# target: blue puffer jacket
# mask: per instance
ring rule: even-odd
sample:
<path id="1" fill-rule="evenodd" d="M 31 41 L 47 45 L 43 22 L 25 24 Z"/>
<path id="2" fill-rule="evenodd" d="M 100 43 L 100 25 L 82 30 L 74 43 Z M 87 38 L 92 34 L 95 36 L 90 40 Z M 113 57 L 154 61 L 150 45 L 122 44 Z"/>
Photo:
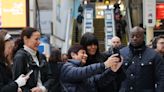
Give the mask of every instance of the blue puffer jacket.
<path id="1" fill-rule="evenodd" d="M 113 72 L 109 69 L 105 70 L 105 67 L 103 63 L 99 63 L 93 64 L 86 66 L 82 67 L 80 61 L 74 60 L 70 59 L 72 60 L 70 60 L 65 64 L 63 66 L 61 70 L 61 72 L 60 77 L 63 84 L 67 90 L 67 92 L 97 92 L 97 86 L 101 86 L 99 85 L 97 85 L 98 81 L 104 80 L 103 79 L 103 78 L 108 77 L 107 81 L 108 83 L 105 83 L 107 84 L 110 83 L 115 77 L 115 73 Z M 104 85 L 102 84 L 103 87 L 105 85 L 104 83 Z M 100 74 L 101 73 L 103 74 Z"/>

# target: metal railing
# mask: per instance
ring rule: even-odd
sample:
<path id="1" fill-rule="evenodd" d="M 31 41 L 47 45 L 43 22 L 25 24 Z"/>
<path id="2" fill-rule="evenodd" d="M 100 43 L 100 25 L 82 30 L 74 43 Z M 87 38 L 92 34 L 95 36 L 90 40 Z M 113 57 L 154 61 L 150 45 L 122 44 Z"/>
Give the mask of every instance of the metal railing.
<path id="1" fill-rule="evenodd" d="M 130 31 L 132 28 L 132 24 L 130 12 L 129 4 L 129 0 L 126 0 L 125 4 L 126 2 L 126 18 L 127 22 L 126 20 L 127 24 L 127 27 L 126 27 L 128 38 L 127 36 L 128 39 L 127 40 L 129 41 L 129 35 Z"/>
<path id="2" fill-rule="evenodd" d="M 65 41 L 63 45 L 62 52 L 62 53 L 66 53 L 67 51 L 71 45 L 72 41 L 72 34 L 73 24 L 72 13 L 71 9 L 69 9 L 67 15 L 68 13 L 67 17 L 66 30 L 65 37 L 64 41 Z"/>

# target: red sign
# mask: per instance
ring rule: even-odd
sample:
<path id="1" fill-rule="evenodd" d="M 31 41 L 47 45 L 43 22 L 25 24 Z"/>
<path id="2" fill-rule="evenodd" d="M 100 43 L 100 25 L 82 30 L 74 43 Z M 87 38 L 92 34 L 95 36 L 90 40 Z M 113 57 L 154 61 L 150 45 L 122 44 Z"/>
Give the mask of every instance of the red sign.
<path id="1" fill-rule="evenodd" d="M 164 3 L 158 3 L 156 6 L 156 19 L 164 19 Z"/>

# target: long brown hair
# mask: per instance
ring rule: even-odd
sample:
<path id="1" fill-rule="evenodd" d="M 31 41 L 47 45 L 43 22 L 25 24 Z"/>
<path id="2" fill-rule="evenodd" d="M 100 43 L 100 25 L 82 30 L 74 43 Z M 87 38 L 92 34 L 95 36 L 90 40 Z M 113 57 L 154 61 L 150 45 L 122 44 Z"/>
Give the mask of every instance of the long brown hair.
<path id="1" fill-rule="evenodd" d="M 1 34 L 0 37 L 0 60 L 1 58 L 0 63 L 2 59 L 3 62 L 5 59 L 4 51 L 5 47 L 5 43 L 4 38 Z"/>
<path id="2" fill-rule="evenodd" d="M 9 59 L 5 56 L 5 42 L 9 40 L 5 40 L 5 35 L 6 37 L 7 31 L 6 30 L 2 30 L 0 33 L 0 60 L 1 58 L 0 62 L 6 63 L 5 64 L 10 71 L 11 68 L 11 64 L 13 64 L 9 61 L 11 60 L 7 60 Z"/>

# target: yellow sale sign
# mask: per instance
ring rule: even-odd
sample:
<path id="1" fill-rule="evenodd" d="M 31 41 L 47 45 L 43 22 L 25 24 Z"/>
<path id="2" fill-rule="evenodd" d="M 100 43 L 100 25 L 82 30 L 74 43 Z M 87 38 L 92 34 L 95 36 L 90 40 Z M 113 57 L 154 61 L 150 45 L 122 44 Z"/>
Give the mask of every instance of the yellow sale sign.
<path id="1" fill-rule="evenodd" d="M 26 25 L 26 0 L 0 0 L 0 28 L 16 28 L 25 27 Z"/>

